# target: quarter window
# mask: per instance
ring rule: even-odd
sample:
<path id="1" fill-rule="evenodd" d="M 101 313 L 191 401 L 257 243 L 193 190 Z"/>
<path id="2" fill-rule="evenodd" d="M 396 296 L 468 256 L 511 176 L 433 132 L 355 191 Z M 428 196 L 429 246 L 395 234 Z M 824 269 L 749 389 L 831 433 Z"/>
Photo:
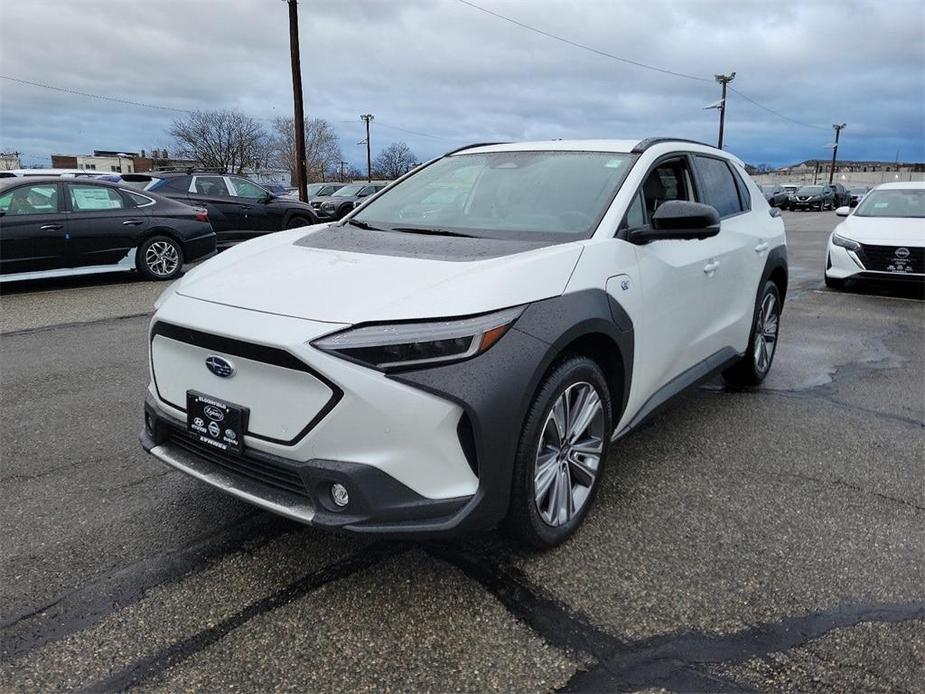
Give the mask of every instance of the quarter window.
<path id="1" fill-rule="evenodd" d="M 93 211 L 124 208 L 126 203 L 117 190 L 102 186 L 82 185 L 73 185 L 69 185 L 71 204 L 73 211 Z"/>
<path id="2" fill-rule="evenodd" d="M 27 215 L 57 213 L 58 209 L 58 201 L 57 186 L 52 184 L 44 185 L 21 186 L 0 196 L 0 209 L 8 215 Z"/>
<path id="3" fill-rule="evenodd" d="M 733 174 L 728 165 L 724 160 L 711 157 L 695 156 L 697 167 L 703 187 L 703 202 L 713 206 L 722 218 L 737 214 L 742 211 L 742 207 Z"/>

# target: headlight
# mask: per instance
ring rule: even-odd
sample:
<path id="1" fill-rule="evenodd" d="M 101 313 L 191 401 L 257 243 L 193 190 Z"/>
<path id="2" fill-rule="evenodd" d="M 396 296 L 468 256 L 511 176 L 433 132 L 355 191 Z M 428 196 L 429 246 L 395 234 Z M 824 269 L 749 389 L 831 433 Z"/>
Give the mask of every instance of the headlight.
<path id="1" fill-rule="evenodd" d="M 859 250 L 861 246 L 858 242 L 842 236 L 834 232 L 832 236 L 832 241 L 834 245 L 853 251 Z"/>
<path id="2" fill-rule="evenodd" d="M 316 348 L 384 370 L 456 361 L 470 358 L 486 351 L 503 336 L 522 313 L 525 307 L 521 306 L 473 317 L 453 320 L 371 325 L 348 329 L 316 340 L 311 343 Z"/>

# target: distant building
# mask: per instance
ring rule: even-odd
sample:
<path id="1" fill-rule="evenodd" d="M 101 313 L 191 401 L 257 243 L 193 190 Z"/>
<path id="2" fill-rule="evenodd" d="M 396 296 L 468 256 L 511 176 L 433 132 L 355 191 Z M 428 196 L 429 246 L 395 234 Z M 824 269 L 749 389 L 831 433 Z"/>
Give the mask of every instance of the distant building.
<path id="1" fill-rule="evenodd" d="M 8 153 L 0 152 L 0 170 L 5 171 L 20 169 L 22 168 L 19 152 L 12 152 Z"/>
<path id="2" fill-rule="evenodd" d="M 200 166 L 197 160 L 171 158 L 167 149 L 153 149 L 149 157 L 144 150 L 133 152 L 94 150 L 92 155 L 69 155 L 55 154 L 51 155 L 52 163 L 52 168 L 81 169 L 98 172 L 102 174 L 109 173 L 123 174 L 148 172 L 153 170 L 167 168 L 174 169 Z"/>

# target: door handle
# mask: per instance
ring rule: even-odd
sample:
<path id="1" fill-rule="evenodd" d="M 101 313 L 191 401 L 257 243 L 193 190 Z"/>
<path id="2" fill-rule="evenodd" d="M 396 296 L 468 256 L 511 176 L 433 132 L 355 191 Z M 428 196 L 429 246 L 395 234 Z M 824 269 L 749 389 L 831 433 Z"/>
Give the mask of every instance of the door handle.
<path id="1" fill-rule="evenodd" d="M 125 221 L 124 222 L 123 220 L 122 225 L 129 226 L 136 226 L 142 224 L 143 222 L 142 220 L 134 219 L 130 219 Z"/>
<path id="2" fill-rule="evenodd" d="M 705 274 L 710 274 L 716 271 L 720 264 L 720 261 L 713 261 L 704 266 L 703 270 Z"/>
<path id="3" fill-rule="evenodd" d="M 763 252 L 769 248 L 769 243 L 767 242 L 763 242 L 759 244 L 754 248 L 754 249 L 756 253 L 761 253 Z"/>
<path id="4" fill-rule="evenodd" d="M 46 231 L 47 230 L 59 230 L 63 228 L 63 224 L 47 224 L 40 227 L 40 230 Z"/>

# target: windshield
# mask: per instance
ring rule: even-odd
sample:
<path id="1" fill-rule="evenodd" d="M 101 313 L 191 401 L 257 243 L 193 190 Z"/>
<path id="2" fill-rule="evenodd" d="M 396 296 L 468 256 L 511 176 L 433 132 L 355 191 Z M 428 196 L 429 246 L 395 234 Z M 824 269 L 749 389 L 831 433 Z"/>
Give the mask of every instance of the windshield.
<path id="1" fill-rule="evenodd" d="M 804 186 L 800 188 L 797 192 L 797 194 L 802 195 L 809 195 L 818 194 L 822 193 L 824 189 L 823 186 L 813 185 L 815 186 Z"/>
<path id="2" fill-rule="evenodd" d="M 863 199 L 855 211 L 855 216 L 866 217 L 919 218 L 925 218 L 925 189 L 892 189 L 888 190 L 875 190 L 868 193 Z"/>
<path id="3" fill-rule="evenodd" d="M 349 184 L 332 193 L 332 196 L 341 197 L 351 197 L 356 195 L 366 184 L 361 183 L 359 184 Z"/>
<path id="4" fill-rule="evenodd" d="M 410 231 L 424 229 L 489 238 L 539 240 L 543 237 L 588 237 L 594 231 L 635 159 L 633 155 L 618 153 L 554 151 L 519 151 L 451 155 L 429 165 L 369 203 L 353 218 L 380 229 L 399 228 Z"/>
<path id="5" fill-rule="evenodd" d="M 306 190 L 308 196 L 315 196 L 319 195 L 320 191 L 326 186 L 326 184 L 316 183 L 307 186 Z"/>
<path id="6" fill-rule="evenodd" d="M 760 187 L 763 192 L 766 193 L 773 193 L 777 191 L 777 187 L 772 185 L 761 185 Z"/>
<path id="7" fill-rule="evenodd" d="M 856 187 L 850 189 L 850 192 L 854 194 L 863 194 L 868 192 L 868 189 L 865 187 Z"/>

